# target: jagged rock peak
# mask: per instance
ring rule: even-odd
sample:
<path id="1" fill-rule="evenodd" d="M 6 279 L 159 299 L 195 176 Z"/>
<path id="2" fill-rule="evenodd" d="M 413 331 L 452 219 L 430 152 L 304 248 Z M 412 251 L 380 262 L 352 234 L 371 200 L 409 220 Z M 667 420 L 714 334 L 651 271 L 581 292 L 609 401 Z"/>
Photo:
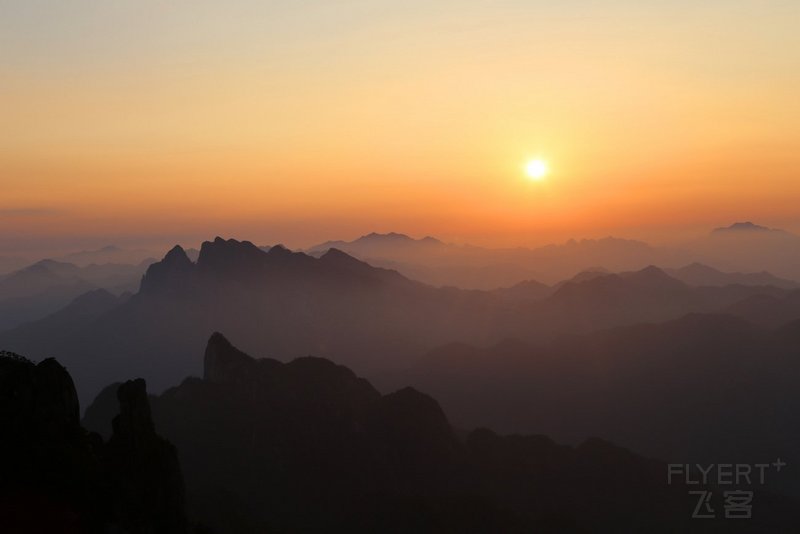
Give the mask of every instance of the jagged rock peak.
<path id="1" fill-rule="evenodd" d="M 145 380 L 139 378 L 122 383 L 117 390 L 117 398 L 119 402 L 119 415 L 113 419 L 113 431 L 115 438 L 139 439 L 143 436 L 155 436 L 155 430 L 150 409 Z"/>
<path id="2" fill-rule="evenodd" d="M 0 351 L 0 402 L 5 409 L 0 411 L 0 422 L 5 429 L 28 427 L 36 428 L 38 432 L 51 437 L 63 435 L 67 429 L 75 427 L 79 424 L 79 404 L 75 386 L 67 370 L 54 359 L 48 358 L 37 364 L 13 353 Z"/>
<path id="3" fill-rule="evenodd" d="M 163 261 L 169 263 L 191 263 L 191 261 L 183 248 L 179 245 L 175 245 L 165 256 Z"/>
<path id="4" fill-rule="evenodd" d="M 125 504 L 116 509 L 118 531 L 125 532 L 186 534 L 188 529 L 184 510 L 185 490 L 176 448 L 157 434 L 151 413 L 145 381 L 141 378 L 123 383 L 117 390 L 119 413 L 113 420 L 113 433 L 106 447 L 105 455 L 109 466 L 108 490 L 115 500 Z"/>
<path id="5" fill-rule="evenodd" d="M 184 283 L 186 274 L 192 272 L 195 266 L 191 261 L 184 250 L 180 245 L 175 245 L 165 256 L 161 261 L 151 264 L 147 269 L 142 279 L 140 286 L 140 292 L 144 293 L 148 293 L 173 290 Z"/>
<path id="6" fill-rule="evenodd" d="M 197 262 L 198 266 L 204 269 L 224 269 L 261 262 L 265 257 L 266 253 L 260 249 L 250 241 L 238 241 L 234 239 L 225 240 L 220 237 L 216 237 L 213 242 L 207 241 L 202 243 Z"/>
<path id="7" fill-rule="evenodd" d="M 225 382 L 233 380 L 241 374 L 243 370 L 254 363 L 254 359 L 236 348 L 219 332 L 215 332 L 210 338 L 205 352 L 204 361 L 204 379 L 213 382 Z"/>

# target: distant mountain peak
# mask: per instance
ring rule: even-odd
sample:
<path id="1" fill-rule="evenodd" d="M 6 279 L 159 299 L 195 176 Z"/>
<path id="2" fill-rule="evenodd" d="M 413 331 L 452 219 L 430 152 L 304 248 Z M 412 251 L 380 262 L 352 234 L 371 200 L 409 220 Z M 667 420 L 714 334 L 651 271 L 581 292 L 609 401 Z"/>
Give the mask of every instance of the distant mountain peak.
<path id="1" fill-rule="evenodd" d="M 621 274 L 622 278 L 640 283 L 655 284 L 661 285 L 666 284 L 676 287 L 680 286 L 684 286 L 684 283 L 671 276 L 662 269 L 654 265 L 650 265 L 640 270 Z"/>
<path id="2" fill-rule="evenodd" d="M 412 238 L 405 234 L 393 232 L 385 233 L 384 234 L 380 233 L 372 232 L 357 239 L 356 242 L 375 241 L 382 241 L 405 242 L 416 241 Z"/>
<path id="3" fill-rule="evenodd" d="M 668 278 L 670 277 L 660 268 L 654 265 L 649 265 L 637 272 L 640 274 L 653 277 Z"/>
<path id="4" fill-rule="evenodd" d="M 20 273 L 49 273 L 59 275 L 73 274 L 79 270 L 77 266 L 71 263 L 63 262 L 51 259 L 44 259 L 32 264 L 15 272 Z"/>
<path id="5" fill-rule="evenodd" d="M 319 256 L 331 248 L 336 248 L 363 259 L 378 257 L 388 252 L 390 255 L 401 251 L 406 252 L 416 250 L 432 249 L 444 245 L 442 241 L 430 236 L 417 239 L 406 234 L 395 232 L 383 233 L 371 232 L 351 241 L 338 240 L 325 242 L 314 246 L 308 249 L 308 253 L 315 256 Z"/>
<path id="6" fill-rule="evenodd" d="M 260 249 L 250 241 L 240 241 L 233 239 L 226 240 L 220 237 L 216 237 L 212 242 L 207 241 L 202 243 L 197 263 L 198 267 L 205 269 L 209 268 L 213 269 L 226 268 L 236 265 L 255 263 L 262 261 L 266 253 Z"/>
<path id="7" fill-rule="evenodd" d="M 727 227 L 714 228 L 713 233 L 745 232 L 782 232 L 782 230 L 771 228 L 756 224 L 750 221 L 743 222 L 736 222 Z"/>
<path id="8" fill-rule="evenodd" d="M 334 261 L 341 262 L 356 263 L 361 264 L 365 263 L 337 248 L 333 247 L 325 252 L 321 257 L 320 255 L 320 260 L 328 262 Z"/>
<path id="9" fill-rule="evenodd" d="M 142 279 L 140 286 L 140 292 L 145 293 L 150 293 L 169 290 L 174 283 L 179 282 L 184 276 L 192 271 L 195 266 L 189 258 L 185 251 L 180 245 L 175 245 L 164 257 L 161 261 L 151 264 L 147 269 Z"/>
<path id="10" fill-rule="evenodd" d="M 725 272 L 703 263 L 695 262 L 676 269 L 668 269 L 667 274 L 691 286 L 720 286 L 733 285 L 756 286 L 772 286 L 781 288 L 792 289 L 798 287 L 797 282 L 777 277 L 766 271 L 754 272 Z"/>
<path id="11" fill-rule="evenodd" d="M 392 243 L 398 243 L 409 244 L 413 243 L 422 244 L 442 244 L 442 242 L 434 237 L 428 236 L 418 239 L 413 238 L 406 234 L 394 232 L 384 233 L 380 233 L 372 232 L 359 238 L 351 243 L 379 242 Z"/>
<path id="12" fill-rule="evenodd" d="M 169 263 L 178 263 L 185 264 L 186 262 L 191 263 L 191 261 L 183 248 L 179 245 L 175 245 L 173 248 L 168 251 L 163 260 L 164 262 Z"/>
<path id="13" fill-rule="evenodd" d="M 271 256 L 284 255 L 292 252 L 282 244 L 277 244 L 272 246 L 265 252 Z"/>
<path id="14" fill-rule="evenodd" d="M 371 233 L 363 237 L 374 238 L 382 238 L 405 239 L 411 239 L 408 235 L 400 233 L 394 232 L 390 232 L 382 234 L 375 232 L 371 232 Z"/>

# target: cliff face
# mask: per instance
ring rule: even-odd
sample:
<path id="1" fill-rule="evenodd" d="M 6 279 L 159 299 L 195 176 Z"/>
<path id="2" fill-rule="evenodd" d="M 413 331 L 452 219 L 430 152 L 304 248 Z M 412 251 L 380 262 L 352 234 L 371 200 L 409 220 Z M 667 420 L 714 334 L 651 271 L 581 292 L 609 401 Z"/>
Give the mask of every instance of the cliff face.
<path id="1" fill-rule="evenodd" d="M 149 266 L 140 284 L 140 292 L 144 294 L 171 292 L 179 292 L 190 286 L 192 282 L 191 277 L 194 271 L 195 266 L 188 257 L 182 247 L 176 246 L 165 255 L 164 259 Z"/>
<path id="2" fill-rule="evenodd" d="M 105 444 L 99 435 L 87 432 L 79 423 L 79 406 L 73 381 L 65 368 L 52 358 L 35 364 L 17 355 L 0 352 L 0 427 L 3 437 L 0 443 L 0 515 L 3 519 L 3 532 L 105 532 L 109 530 L 126 533 L 180 533 L 186 530 L 183 506 L 183 482 L 174 447 L 155 433 L 143 379 L 124 384 L 118 389 L 119 409 L 111 439 Z"/>
<path id="3" fill-rule="evenodd" d="M 111 489 L 115 504 L 114 514 L 121 527 L 132 532 L 149 532 L 178 533 L 186 531 L 183 482 L 176 448 L 156 434 L 150 410 L 145 381 L 138 379 L 121 384 L 117 391 L 120 413 L 113 419 L 113 433 L 105 449 Z"/>
<path id="4" fill-rule="evenodd" d="M 91 438 L 79 425 L 79 409 L 75 389 L 68 372 L 53 359 L 46 360 L 36 365 L 15 354 L 0 353 L 0 426 L 3 437 L 0 441 L 0 515 L 12 533 L 26 528 L 68 532 L 96 531 L 105 520 L 105 513 L 93 514 L 92 510 L 107 510 L 102 488 L 103 480 L 99 443 Z"/>
<path id="5" fill-rule="evenodd" d="M 271 359 L 255 359 L 236 348 L 222 334 L 212 335 L 204 355 L 204 379 L 191 378 L 151 400 L 155 425 L 178 447 L 186 474 L 192 518 L 221 532 L 253 532 L 293 530 L 303 525 L 323 531 L 348 525 L 372 504 L 352 502 L 373 495 L 415 495 L 422 489 L 440 492 L 460 455 L 457 440 L 437 401 L 410 388 L 385 396 L 351 370 L 322 358 L 304 357 L 285 363 Z M 134 382 L 119 387 L 120 414 L 114 421 L 114 433 L 108 445 L 114 447 L 132 434 L 140 437 L 151 434 L 141 386 Z M 109 413 L 111 400 L 107 389 L 87 411 L 87 426 L 90 414 Z M 138 458 L 140 453 L 131 450 L 123 457 Z M 382 496 L 376 506 L 389 504 Z M 382 530 L 363 527 L 361 531 Z"/>

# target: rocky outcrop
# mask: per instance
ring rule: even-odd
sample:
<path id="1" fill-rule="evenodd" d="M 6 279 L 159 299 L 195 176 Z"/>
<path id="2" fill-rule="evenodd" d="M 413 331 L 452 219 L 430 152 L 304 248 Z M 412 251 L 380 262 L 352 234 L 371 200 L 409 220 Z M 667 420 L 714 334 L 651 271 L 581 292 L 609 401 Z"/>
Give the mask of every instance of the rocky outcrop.
<path id="1" fill-rule="evenodd" d="M 121 384 L 117 391 L 119 414 L 113 419 L 113 433 L 106 447 L 106 458 L 109 466 L 110 484 L 115 503 L 114 514 L 122 528 L 132 532 L 148 532 L 168 534 L 185 532 L 187 528 L 184 513 L 184 497 L 183 482 L 176 449 L 168 442 L 156 434 L 150 410 L 145 381 L 138 379 Z"/>
<path id="2" fill-rule="evenodd" d="M 204 379 L 213 382 L 230 382 L 235 381 L 241 377 L 246 377 L 255 366 L 255 361 L 249 356 L 232 346 L 228 340 L 220 333 L 214 333 L 209 340 L 204 357 Z"/>
<path id="3" fill-rule="evenodd" d="M 195 267 L 181 246 L 175 245 L 165 256 L 161 261 L 151 264 L 142 279 L 140 286 L 140 294 L 178 294 L 188 289 L 193 282 L 193 274 Z"/>
<path id="4" fill-rule="evenodd" d="M 86 409 L 81 424 L 90 431 L 98 433 L 105 440 L 110 438 L 113 430 L 112 425 L 113 418 L 119 413 L 119 404 L 117 400 L 117 391 L 122 382 L 115 382 L 104 388 Z"/>
<path id="5" fill-rule="evenodd" d="M 266 253 L 249 241 L 239 241 L 232 239 L 227 240 L 217 237 L 212 241 L 207 241 L 202 243 L 197 263 L 198 270 L 202 272 L 230 273 L 251 271 L 260 267 L 266 262 Z"/>
<path id="6" fill-rule="evenodd" d="M 66 369 L 52 358 L 35 364 L 15 354 L 0 352 L 0 427 L 3 437 L 0 441 L 0 510 L 2 532 L 61 532 L 65 533 L 106 532 L 168 534 L 185 532 L 186 526 L 183 503 L 183 483 L 175 449 L 156 434 L 150 412 L 144 381 L 140 380 L 123 384 L 119 389 L 119 416 L 115 419 L 113 437 L 105 444 L 99 435 L 87 432 L 80 424 L 78 399 L 72 379 Z"/>

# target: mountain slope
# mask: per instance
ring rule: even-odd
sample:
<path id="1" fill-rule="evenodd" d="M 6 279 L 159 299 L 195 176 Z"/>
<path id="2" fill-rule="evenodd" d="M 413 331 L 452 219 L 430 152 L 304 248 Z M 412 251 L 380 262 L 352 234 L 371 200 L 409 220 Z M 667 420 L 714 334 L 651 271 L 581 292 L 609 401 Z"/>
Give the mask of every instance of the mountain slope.
<path id="1" fill-rule="evenodd" d="M 693 263 L 677 269 L 666 269 L 665 272 L 671 276 L 691 286 L 723 286 L 730 285 L 771 286 L 784 289 L 795 289 L 800 286 L 797 282 L 777 277 L 765 271 L 754 273 L 726 273 L 700 263 Z"/>
<path id="2" fill-rule="evenodd" d="M 725 523 L 690 521 L 691 498 L 684 484 L 665 485 L 666 466 L 594 437 L 574 448 L 560 445 L 541 435 L 502 437 L 486 429 L 473 431 L 460 441 L 435 399 L 408 387 L 383 396 L 348 369 L 321 358 L 300 358 L 287 363 L 269 359 L 254 359 L 232 346 L 221 334 L 213 334 L 205 351 L 203 379 L 191 378 L 150 400 L 156 427 L 178 446 L 186 475 L 190 509 L 195 518 L 224 534 L 275 531 L 419 532 L 707 532 L 725 528 Z M 792 502 L 759 493 L 761 507 L 771 505 L 771 520 L 793 527 Z M 745 532 L 769 532 L 769 524 L 757 518 L 743 526 Z M 108 411 L 96 404 L 91 411 Z"/>
<path id="3" fill-rule="evenodd" d="M 80 295 L 95 289 L 104 289 L 118 294 L 138 288 L 138 283 L 149 263 L 135 265 L 109 264 L 100 265 L 94 264 L 83 267 L 51 260 L 43 260 L 0 278 L 0 331 L 42 318 L 58 310 Z"/>
<path id="4" fill-rule="evenodd" d="M 712 265 L 727 271 L 750 272 L 760 272 L 765 270 L 779 277 L 792 280 L 800 280 L 800 236 L 784 230 L 770 228 L 747 222 L 713 230 L 707 237 L 692 244 L 687 251 L 691 262 L 699 262 Z"/>
<path id="5" fill-rule="evenodd" d="M 714 462 L 716 458 L 745 462 L 758 457 L 800 458 L 800 432 L 792 420 L 800 405 L 795 386 L 800 376 L 800 332 L 797 321 L 777 331 L 763 329 L 731 315 L 694 314 L 666 323 L 623 327 L 580 336 L 572 336 L 537 345 L 514 341 L 483 348 L 454 343 L 435 350 L 407 373 L 395 376 L 385 387 L 406 383 L 432 393 L 459 426 L 488 426 L 506 432 L 542 432 L 571 442 L 594 434 L 650 455 L 678 462 Z M 787 475 L 778 482 L 800 495 L 800 477 Z"/>

